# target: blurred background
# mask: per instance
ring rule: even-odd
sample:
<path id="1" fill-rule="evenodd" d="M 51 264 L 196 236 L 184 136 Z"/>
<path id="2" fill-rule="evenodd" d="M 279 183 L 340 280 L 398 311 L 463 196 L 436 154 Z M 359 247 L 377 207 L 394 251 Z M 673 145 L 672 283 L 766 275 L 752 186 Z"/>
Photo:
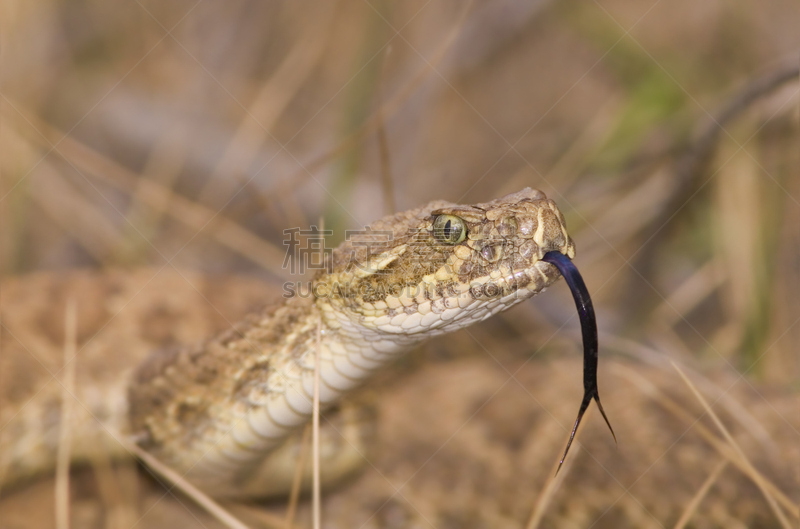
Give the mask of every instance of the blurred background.
<path id="1" fill-rule="evenodd" d="M 592 293 L 607 354 L 624 355 L 637 347 L 794 398 L 800 387 L 800 151 L 798 79 L 800 4 L 793 0 L 739 1 L 410 1 L 359 0 L 270 2 L 7 0 L 0 7 L 0 267 L 4 276 L 79 268 L 175 267 L 213 273 L 254 275 L 276 285 L 291 277 L 283 268 L 284 229 L 326 222 L 334 247 L 348 228 L 358 228 L 383 215 L 437 199 L 466 203 L 484 202 L 528 186 L 542 190 L 561 206 L 578 249 L 576 261 Z M 405 363 L 406 370 L 490 352 L 500 363 L 553 352 L 580 357 L 572 299 L 560 284 L 525 306 L 481 325 L 470 335 L 435 341 Z M 797 435 L 800 421 L 796 413 L 775 418 Z M 798 452 L 787 445 L 773 454 L 780 459 Z M 780 526 L 764 503 L 764 518 Z"/>

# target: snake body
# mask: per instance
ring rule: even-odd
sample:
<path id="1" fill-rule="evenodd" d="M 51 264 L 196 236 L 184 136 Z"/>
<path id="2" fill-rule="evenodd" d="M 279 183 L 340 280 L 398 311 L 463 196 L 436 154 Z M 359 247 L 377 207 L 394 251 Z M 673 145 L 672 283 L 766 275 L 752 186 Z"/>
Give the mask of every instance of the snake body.
<path id="1" fill-rule="evenodd" d="M 278 465 L 284 440 L 309 420 L 312 411 L 314 368 L 318 354 L 320 370 L 320 400 L 324 409 L 333 405 L 347 392 L 427 338 L 460 329 L 536 295 L 561 276 L 555 266 L 541 259 L 552 250 L 573 259 L 575 251 L 559 208 L 540 191 L 526 189 L 489 202 L 467 206 L 438 201 L 381 219 L 333 250 L 311 284 L 313 296 L 294 295 L 271 309 L 252 314 L 236 327 L 201 343 L 158 351 L 124 376 L 127 391 L 107 398 L 106 423 L 130 434 L 143 448 L 214 496 L 255 496 L 270 492 L 270 471 Z M 4 451 L 24 458 L 25 449 L 6 435 L 0 439 Z M 48 444 L 39 440 L 31 444 L 42 452 Z M 443 228 L 442 219 L 457 219 L 459 232 L 448 221 Z M 25 465 L 18 464 L 17 474 L 26 471 Z M 118 344 L 124 356 L 124 343 Z"/>

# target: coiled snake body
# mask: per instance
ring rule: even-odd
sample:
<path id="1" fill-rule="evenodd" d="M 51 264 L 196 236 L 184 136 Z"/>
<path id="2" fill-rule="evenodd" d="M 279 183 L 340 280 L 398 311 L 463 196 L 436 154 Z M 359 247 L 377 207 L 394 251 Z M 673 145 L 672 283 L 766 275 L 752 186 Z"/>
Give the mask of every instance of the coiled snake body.
<path id="1" fill-rule="evenodd" d="M 281 479 L 275 476 L 287 457 L 286 438 L 308 421 L 312 410 L 314 355 L 320 353 L 320 399 L 324 408 L 332 405 L 375 372 L 427 338 L 468 326 L 535 295 L 560 277 L 556 267 L 541 259 L 552 250 L 572 259 L 575 250 L 557 206 L 540 191 L 526 189 L 493 201 L 470 206 L 438 201 L 382 219 L 334 250 L 312 282 L 313 297 L 293 296 L 274 309 L 251 315 L 236 328 L 199 344 L 155 352 L 143 362 L 126 357 L 125 343 L 116 344 L 118 368 L 97 367 L 97 378 L 106 382 L 80 388 L 79 399 L 87 400 L 94 419 L 72 425 L 77 459 L 96 450 L 87 431 L 95 419 L 107 430 L 130 434 L 142 447 L 211 494 L 219 496 L 254 496 L 277 491 Z M 0 480 L 13 481 L 52 466 L 58 419 L 34 429 L 29 423 L 41 421 L 42 411 L 19 398 L 17 405 L 0 409 L 4 425 L 14 416 L 20 425 L 0 434 Z M 47 392 L 43 384 L 33 392 Z M 120 447 L 106 447 L 114 455 Z M 335 466 L 338 455 L 328 458 Z"/>

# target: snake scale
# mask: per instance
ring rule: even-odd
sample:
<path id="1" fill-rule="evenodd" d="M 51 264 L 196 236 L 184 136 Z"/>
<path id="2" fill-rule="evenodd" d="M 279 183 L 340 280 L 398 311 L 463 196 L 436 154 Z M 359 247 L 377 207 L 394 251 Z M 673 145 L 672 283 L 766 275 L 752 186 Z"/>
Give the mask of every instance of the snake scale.
<path id="1" fill-rule="evenodd" d="M 197 344 L 158 350 L 145 359 L 126 355 L 124 341 L 114 345 L 116 354 L 110 360 L 92 359 L 86 367 L 98 382 L 80 387 L 78 397 L 92 417 L 73 423 L 74 459 L 86 459 L 97 450 L 97 422 L 106 431 L 128 435 L 149 452 L 214 496 L 252 497 L 279 492 L 287 480 L 277 475 L 290 466 L 292 446 L 285 440 L 309 420 L 312 410 L 315 355 L 320 354 L 320 402 L 327 409 L 375 373 L 421 342 L 433 336 L 451 332 L 487 318 L 541 292 L 560 277 L 559 268 L 543 259 L 551 251 L 572 259 L 576 252 L 559 208 L 541 192 L 528 188 L 483 204 L 459 205 L 439 200 L 377 221 L 333 250 L 311 283 L 314 296 L 293 295 L 275 306 L 250 315 L 236 327 Z M 16 398 L 16 405 L 0 409 L 2 424 L 13 424 L 0 434 L 0 481 L 13 482 L 53 467 L 59 421 L 54 402 L 59 388 L 49 380 L 25 386 L 37 399 Z M 349 467 L 358 456 L 358 433 L 349 433 L 345 424 L 339 426 L 348 446 L 336 453 L 323 454 L 323 465 Z M 104 449 L 114 456 L 122 451 L 106 441 Z M 50 403 L 46 411 L 36 401 Z"/>

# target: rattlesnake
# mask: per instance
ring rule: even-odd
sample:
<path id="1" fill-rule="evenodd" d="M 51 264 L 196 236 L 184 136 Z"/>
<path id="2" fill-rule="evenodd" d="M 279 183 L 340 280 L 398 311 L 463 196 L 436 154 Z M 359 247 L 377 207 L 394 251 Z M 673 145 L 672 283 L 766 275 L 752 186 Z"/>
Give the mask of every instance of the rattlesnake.
<path id="1" fill-rule="evenodd" d="M 286 485 L 280 472 L 293 448 L 284 440 L 308 420 L 312 411 L 314 357 L 320 351 L 320 401 L 327 408 L 380 369 L 427 338 L 468 326 L 535 295 L 560 277 L 557 268 L 541 259 L 551 250 L 572 258 L 575 251 L 560 210 L 541 192 L 529 188 L 490 202 L 465 207 L 439 200 L 377 221 L 333 250 L 312 283 L 313 296 L 292 295 L 276 306 L 251 315 L 234 328 L 193 346 L 176 346 L 149 355 L 144 361 L 127 353 L 125 340 L 118 338 L 111 359 L 93 359 L 81 363 L 95 378 L 79 386 L 78 399 L 91 417 L 72 425 L 76 459 L 86 459 L 95 450 L 97 423 L 113 436 L 127 435 L 153 455 L 215 496 L 253 496 L 274 493 Z M 53 464 L 58 427 L 58 385 L 45 379 L 8 384 L 3 423 L 12 422 L 0 438 L 6 481 L 13 481 L 49 468 Z M 330 467 L 351 467 L 360 446 L 359 432 L 345 430 L 348 448 L 328 454 L 324 463 Z M 122 450 L 112 440 L 104 449 L 116 454 Z"/>

